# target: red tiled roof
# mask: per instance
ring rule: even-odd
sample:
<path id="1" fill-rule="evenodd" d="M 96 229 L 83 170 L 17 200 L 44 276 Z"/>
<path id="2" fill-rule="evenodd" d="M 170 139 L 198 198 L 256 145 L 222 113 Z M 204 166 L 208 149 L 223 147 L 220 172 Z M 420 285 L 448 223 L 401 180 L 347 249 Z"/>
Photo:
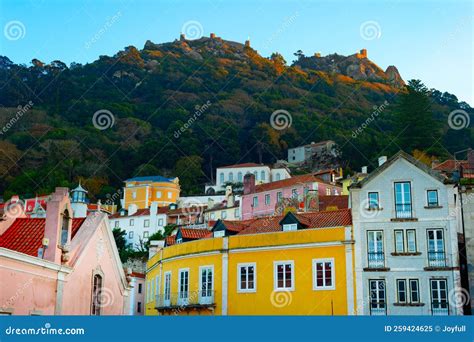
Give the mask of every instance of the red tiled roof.
<path id="1" fill-rule="evenodd" d="M 42 239 L 44 238 L 45 230 L 45 226 L 46 218 L 17 218 L 12 224 L 0 237 L 0 247 L 5 248 L 33 256 L 37 256 L 38 250 L 42 245 Z M 72 218 L 72 239 L 74 237 L 86 218 Z"/>
<path id="2" fill-rule="evenodd" d="M 348 207 L 348 195 L 332 195 L 328 196 L 319 196 L 319 210 L 321 211 L 325 211 L 329 209 L 327 208 L 331 209 L 331 207 L 335 207 L 335 209 L 347 209 Z"/>
<path id="3" fill-rule="evenodd" d="M 219 169 L 226 168 L 239 168 L 254 167 L 258 167 L 267 166 L 263 164 L 251 163 L 240 163 L 242 164 L 237 164 L 226 166 L 218 167 Z"/>
<path id="4" fill-rule="evenodd" d="M 434 170 L 441 171 L 454 171 L 459 169 L 459 165 L 463 165 L 465 167 L 469 166 L 467 160 L 447 160 L 433 167 Z"/>
<path id="5" fill-rule="evenodd" d="M 166 246 L 169 246 L 175 244 L 176 239 L 176 235 L 169 235 L 171 236 L 167 236 L 165 239 Z"/>
<path id="6" fill-rule="evenodd" d="M 293 176 L 293 177 L 278 181 L 257 185 L 255 188 L 255 193 L 257 193 L 276 189 L 289 187 L 301 183 L 307 183 L 316 182 L 328 184 L 327 182 L 317 177 L 312 174 L 305 174 L 303 175 Z"/>
<path id="7" fill-rule="evenodd" d="M 185 228 L 181 228 L 180 230 L 183 238 L 188 239 L 198 239 L 202 238 L 207 235 L 208 235 L 209 231 L 210 230 L 204 229 L 197 229 Z"/>
<path id="8" fill-rule="evenodd" d="M 132 277 L 141 278 L 145 278 L 145 274 L 143 273 L 133 272 L 129 275 Z"/>
<path id="9" fill-rule="evenodd" d="M 325 211 L 296 214 L 297 219 L 307 227 L 305 228 L 318 228 L 337 227 L 348 226 L 352 224 L 351 209 L 341 209 L 343 210 Z M 269 217 L 263 217 L 252 220 L 247 220 L 252 222 L 248 222 L 248 227 L 239 232 L 238 234 L 254 234 L 281 231 L 281 227 L 279 222 L 283 219 L 283 216 L 271 216 Z M 227 222 L 225 222 L 226 226 Z"/>

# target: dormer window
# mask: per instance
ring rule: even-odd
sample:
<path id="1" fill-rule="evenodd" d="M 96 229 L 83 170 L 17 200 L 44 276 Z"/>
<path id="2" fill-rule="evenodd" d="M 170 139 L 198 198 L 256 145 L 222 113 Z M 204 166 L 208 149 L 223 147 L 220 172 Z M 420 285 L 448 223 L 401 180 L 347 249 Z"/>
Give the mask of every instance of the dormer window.
<path id="1" fill-rule="evenodd" d="M 298 224 L 297 223 L 294 223 L 290 224 L 284 224 L 283 227 L 283 231 L 296 231 L 298 227 Z"/>
<path id="2" fill-rule="evenodd" d="M 182 239 L 183 238 L 177 238 L 176 240 L 176 244 L 181 244 L 183 242 Z"/>
<path id="3" fill-rule="evenodd" d="M 224 237 L 225 235 L 225 231 L 223 230 L 218 230 L 220 231 L 215 231 L 213 234 L 214 237 Z"/>

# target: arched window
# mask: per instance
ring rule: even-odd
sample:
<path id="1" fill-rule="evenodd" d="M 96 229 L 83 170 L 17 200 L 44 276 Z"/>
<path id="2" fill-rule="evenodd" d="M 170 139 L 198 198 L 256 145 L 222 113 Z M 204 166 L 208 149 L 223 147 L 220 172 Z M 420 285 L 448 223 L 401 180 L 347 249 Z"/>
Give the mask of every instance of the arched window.
<path id="1" fill-rule="evenodd" d="M 243 181 L 242 172 L 238 172 L 237 178 L 238 182 L 242 182 Z"/>
<path id="2" fill-rule="evenodd" d="M 65 210 L 63 214 L 62 224 L 61 231 L 61 237 L 60 244 L 61 246 L 65 246 L 67 244 L 69 236 L 68 237 L 69 231 L 69 223 L 71 218 L 70 218 L 68 210 Z"/>
<path id="3" fill-rule="evenodd" d="M 99 316 L 100 314 L 101 308 L 102 302 L 101 304 L 101 299 L 102 293 L 101 295 L 102 287 L 102 276 L 98 274 L 95 274 L 93 278 L 92 299 L 92 305 L 91 314 Z"/>
<path id="4" fill-rule="evenodd" d="M 256 171 L 254 171 L 255 180 L 259 179 L 258 178 L 258 172 Z"/>
<path id="5" fill-rule="evenodd" d="M 261 177 L 260 175 L 261 181 L 265 181 L 265 171 L 261 171 Z"/>
<path id="6" fill-rule="evenodd" d="M 230 172 L 228 177 L 229 181 L 229 182 L 233 182 L 233 172 Z"/>
<path id="7" fill-rule="evenodd" d="M 281 179 L 280 173 L 276 173 L 276 181 L 282 180 Z"/>
<path id="8" fill-rule="evenodd" d="M 224 173 L 220 173 L 219 177 L 220 181 L 220 183 L 224 183 Z"/>

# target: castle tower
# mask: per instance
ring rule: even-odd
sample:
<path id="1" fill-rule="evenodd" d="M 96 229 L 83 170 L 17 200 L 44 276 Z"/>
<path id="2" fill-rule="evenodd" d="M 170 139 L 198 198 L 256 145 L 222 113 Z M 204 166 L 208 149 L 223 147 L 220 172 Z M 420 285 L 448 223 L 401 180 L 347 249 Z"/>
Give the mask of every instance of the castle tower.
<path id="1" fill-rule="evenodd" d="M 79 185 L 76 188 L 71 191 L 71 205 L 73 212 L 73 217 L 75 218 L 86 217 L 87 215 L 87 200 L 86 196 L 87 192 L 81 185 L 79 181 Z"/>
<path id="2" fill-rule="evenodd" d="M 246 48 L 250 48 L 250 38 L 248 38 L 245 42 L 245 46 Z"/>
<path id="3" fill-rule="evenodd" d="M 180 41 L 185 41 L 186 40 L 185 35 L 186 34 L 182 33 L 180 35 Z"/>
<path id="4" fill-rule="evenodd" d="M 367 49 L 361 49 L 360 51 L 360 55 L 361 57 L 359 58 L 367 58 Z"/>

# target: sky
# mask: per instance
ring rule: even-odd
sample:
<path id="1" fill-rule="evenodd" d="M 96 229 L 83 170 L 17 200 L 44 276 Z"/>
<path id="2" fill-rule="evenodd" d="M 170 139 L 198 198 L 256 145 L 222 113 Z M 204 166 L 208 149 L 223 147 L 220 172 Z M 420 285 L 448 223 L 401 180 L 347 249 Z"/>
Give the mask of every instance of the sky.
<path id="1" fill-rule="evenodd" d="M 350 1 L 248 0 L 244 1 L 210 0 L 121 0 L 111 1 L 85 0 L 81 1 L 69 0 L 0 0 L 0 24 L 3 32 L 0 36 L 0 54 L 9 57 L 13 62 L 29 64 L 33 57 L 47 63 L 58 59 L 68 64 L 72 62 L 85 63 L 94 61 L 101 55 L 113 55 L 124 47 L 132 45 L 141 49 L 147 40 L 157 43 L 168 42 L 178 38 L 182 31 L 190 37 L 208 36 L 212 32 L 223 39 L 243 42 L 250 37 L 252 47 L 265 57 L 274 52 L 280 52 L 289 63 L 294 60 L 294 52 L 301 49 L 305 55 L 338 53 L 344 55 L 352 54 L 363 48 L 368 49 L 368 57 L 383 69 L 390 65 L 396 65 L 403 79 L 421 79 L 427 87 L 449 92 L 457 96 L 459 100 L 474 105 L 473 84 L 473 34 L 473 1 L 421 0 L 415 1 Z"/>

